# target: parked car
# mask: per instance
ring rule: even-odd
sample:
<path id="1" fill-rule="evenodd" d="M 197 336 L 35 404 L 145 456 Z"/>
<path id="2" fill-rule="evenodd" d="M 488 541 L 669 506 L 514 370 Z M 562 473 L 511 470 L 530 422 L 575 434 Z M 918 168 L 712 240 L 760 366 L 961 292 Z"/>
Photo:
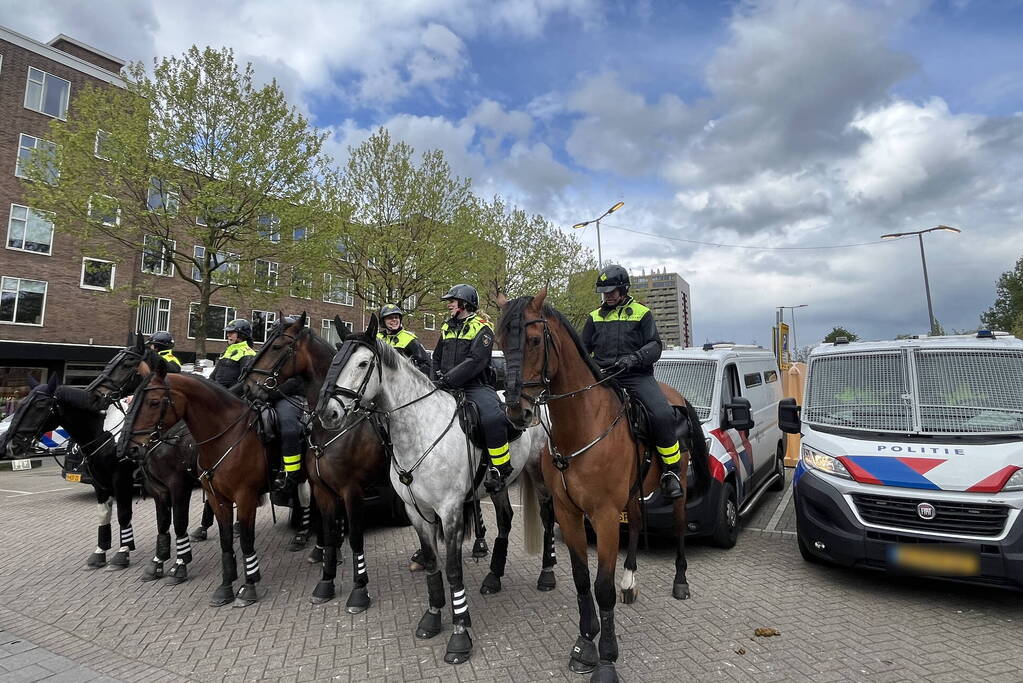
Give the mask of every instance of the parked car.
<path id="1" fill-rule="evenodd" d="M 753 508 L 765 492 L 784 489 L 784 438 L 778 426 L 777 407 L 782 395 L 780 375 L 773 353 L 760 347 L 725 343 L 663 352 L 654 367 L 655 377 L 678 390 L 694 407 L 700 420 L 710 454 L 708 466 L 710 478 L 709 486 L 697 488 L 692 463 L 686 477 L 690 493 L 687 501 L 687 534 L 709 538 L 715 545 L 728 548 L 735 545 L 741 517 Z M 672 503 L 657 491 L 645 499 L 647 525 L 653 531 L 670 531 L 673 526 Z"/>
<path id="2" fill-rule="evenodd" d="M 974 335 L 928 337 L 892 341 L 821 344 L 810 353 L 804 403 L 800 409 L 791 398 L 780 405 L 779 416 L 784 431 L 802 434 L 800 459 L 793 479 L 799 550 L 807 561 L 934 576 L 977 583 L 1023 587 L 1023 341 L 1006 334 L 982 331 Z"/>

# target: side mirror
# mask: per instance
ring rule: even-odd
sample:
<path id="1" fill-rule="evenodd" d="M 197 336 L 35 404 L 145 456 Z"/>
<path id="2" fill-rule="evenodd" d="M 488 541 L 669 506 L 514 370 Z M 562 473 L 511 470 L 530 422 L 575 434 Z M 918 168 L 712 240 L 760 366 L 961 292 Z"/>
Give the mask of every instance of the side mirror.
<path id="1" fill-rule="evenodd" d="M 725 419 L 726 425 L 722 427 L 735 429 L 739 431 L 748 431 L 752 430 L 754 426 L 754 422 L 752 418 L 751 405 L 748 399 L 741 397 L 735 397 L 732 402 L 724 406 L 725 412 Z"/>
<path id="2" fill-rule="evenodd" d="M 801 410 L 801 406 L 797 405 L 794 398 L 784 398 L 779 403 L 778 409 L 779 425 L 782 432 L 789 434 L 800 434 L 801 430 L 801 421 L 800 416 Z"/>

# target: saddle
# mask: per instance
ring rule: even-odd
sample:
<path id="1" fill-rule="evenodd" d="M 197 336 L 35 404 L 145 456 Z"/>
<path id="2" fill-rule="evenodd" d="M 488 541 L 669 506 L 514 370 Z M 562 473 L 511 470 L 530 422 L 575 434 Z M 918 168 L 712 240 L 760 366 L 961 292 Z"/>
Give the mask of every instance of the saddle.
<path id="1" fill-rule="evenodd" d="M 459 425 L 463 432 L 469 435 L 470 442 L 478 448 L 485 450 L 486 446 L 481 423 L 476 405 L 470 401 L 462 401 L 458 409 L 458 419 Z M 505 422 L 508 444 L 512 443 L 522 436 L 525 430 L 519 430 L 505 417 Z"/>
<path id="2" fill-rule="evenodd" d="M 627 407 L 626 411 L 632 433 L 636 440 L 643 445 L 648 455 L 656 451 L 656 446 L 652 439 L 649 414 L 644 404 L 615 382 L 609 382 L 613 387 Z M 692 433 L 691 427 L 686 409 L 682 406 L 672 405 L 675 418 L 675 435 L 681 447 L 692 452 L 690 441 Z"/>
<path id="3" fill-rule="evenodd" d="M 258 412 L 258 417 L 256 424 L 260 440 L 265 444 L 269 444 L 275 440 L 279 431 L 279 426 L 277 413 L 273 406 L 269 404 L 260 404 L 256 409 Z"/>

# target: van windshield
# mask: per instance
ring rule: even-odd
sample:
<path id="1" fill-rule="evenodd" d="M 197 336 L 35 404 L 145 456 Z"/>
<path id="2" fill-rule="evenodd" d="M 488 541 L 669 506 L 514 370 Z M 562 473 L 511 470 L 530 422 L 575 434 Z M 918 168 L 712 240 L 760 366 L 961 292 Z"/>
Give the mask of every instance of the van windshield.
<path id="1" fill-rule="evenodd" d="M 716 366 L 715 362 L 699 361 L 667 360 L 663 359 L 654 364 L 654 374 L 656 379 L 673 387 L 694 407 L 701 422 L 709 419 L 713 400 L 715 372 Z"/>
<path id="2" fill-rule="evenodd" d="M 1023 351 L 1008 349 L 985 351 L 966 349 L 913 349 L 897 351 L 819 356 L 811 360 L 803 420 L 809 423 L 864 430 L 942 435 L 1023 433 Z"/>

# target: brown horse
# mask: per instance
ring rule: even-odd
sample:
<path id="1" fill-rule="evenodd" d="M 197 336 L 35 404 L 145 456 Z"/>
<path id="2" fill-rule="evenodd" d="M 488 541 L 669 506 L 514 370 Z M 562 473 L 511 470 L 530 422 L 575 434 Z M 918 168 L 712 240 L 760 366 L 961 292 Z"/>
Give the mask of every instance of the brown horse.
<path id="1" fill-rule="evenodd" d="M 591 681 L 606 682 L 618 680 L 614 665 L 619 655 L 614 619 L 616 596 L 614 582 L 619 542 L 620 511 L 627 510 L 630 517 L 630 547 L 625 566 L 627 578 L 633 579 L 640 515 L 639 498 L 658 486 L 661 462 L 656 457 L 645 472 L 641 455 L 647 449 L 634 438 L 626 408 L 615 391 L 603 384 L 598 368 L 591 362 L 571 324 L 546 301 L 546 287 L 535 296 L 509 301 L 502 296 L 498 299 L 503 311 L 497 336 L 507 359 L 506 402 L 510 419 L 521 427 L 540 420 L 540 407 L 547 404 L 550 414 L 551 456 L 542 458 L 543 477 L 554 498 L 555 513 L 570 554 L 580 616 L 580 633 L 570 657 L 570 668 L 577 673 L 594 672 Z M 686 500 L 684 496 L 673 503 L 677 548 L 673 596 L 678 599 L 689 598 L 684 547 Z M 591 594 L 584 517 L 589 519 L 597 538 L 598 567 L 594 590 L 599 610 L 599 623 Z M 691 428 L 700 424 L 686 402 L 673 388 L 660 384 L 670 403 L 686 408 Z M 701 433 L 691 432 L 691 448 L 706 447 Z M 681 471 L 688 471 L 689 451 L 682 449 Z M 599 632 L 599 651 L 592 642 Z"/>
<path id="2" fill-rule="evenodd" d="M 183 420 L 196 441 L 199 451 L 197 462 L 200 481 L 218 521 L 222 554 L 222 583 L 210 597 L 210 606 L 222 606 L 234 600 L 235 607 L 244 607 L 259 600 L 256 585 L 261 577 L 254 545 L 254 529 L 256 509 L 269 487 L 268 455 L 255 426 L 258 416 L 251 406 L 216 384 L 199 376 L 168 373 L 162 359 L 151 372 L 144 362 L 138 371 L 148 379 L 136 394 L 126 421 L 129 438 L 122 439 L 119 447 L 146 450 L 154 443 L 166 439 L 170 428 Z M 245 582 L 235 596 L 232 583 L 237 579 L 236 559 L 233 549 L 233 530 L 234 512 L 232 503 L 237 506 L 240 525 L 240 541 L 245 563 Z"/>

